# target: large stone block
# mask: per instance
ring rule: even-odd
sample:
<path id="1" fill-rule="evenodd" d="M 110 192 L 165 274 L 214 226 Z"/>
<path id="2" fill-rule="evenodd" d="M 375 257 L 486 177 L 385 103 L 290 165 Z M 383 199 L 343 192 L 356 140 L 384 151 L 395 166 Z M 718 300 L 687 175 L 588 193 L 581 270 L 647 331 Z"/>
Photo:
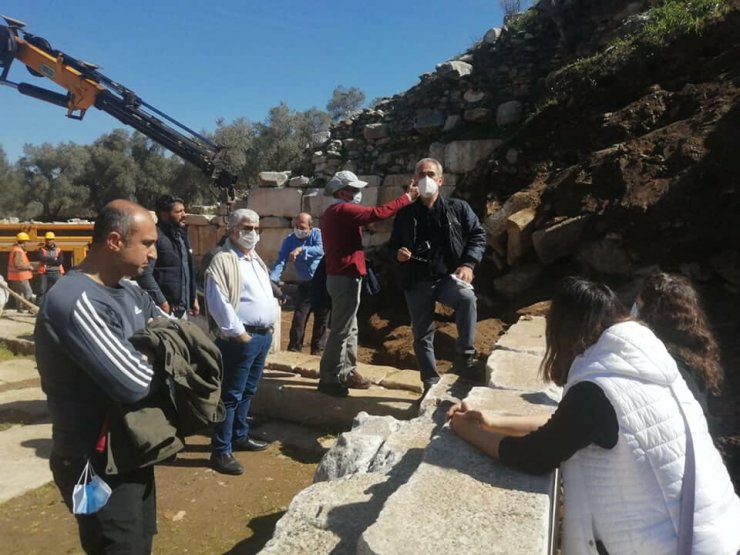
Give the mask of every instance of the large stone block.
<path id="1" fill-rule="evenodd" d="M 506 230 L 508 218 L 513 214 L 521 210 L 529 208 L 536 208 L 539 203 L 539 197 L 536 193 L 529 191 L 518 191 L 508 198 L 500 208 L 486 217 L 483 223 L 486 230 L 489 242 L 497 240 Z"/>
<path id="2" fill-rule="evenodd" d="M 261 230 L 260 236 L 260 240 L 256 248 L 256 250 L 270 270 L 277 259 L 283 240 L 292 232 L 292 228 L 268 228 Z M 286 263 L 282 277 L 282 281 L 295 281 L 297 278 L 293 264 Z"/>
<path id="3" fill-rule="evenodd" d="M 544 554 L 548 552 L 551 510 L 551 495 L 555 484 L 552 476 L 531 476 L 509 469 L 485 455 L 454 434 L 445 425 L 434 437 L 425 451 L 422 462 L 411 476 L 386 502 L 375 523 L 363 533 L 354 552 L 360 555 L 437 553 Z M 514 407 L 524 409 L 529 403 L 520 399 L 518 403 L 509 403 Z M 493 392 L 502 395 L 513 396 L 512 392 Z M 451 503 L 442 500 L 465 500 Z"/>
<path id="4" fill-rule="evenodd" d="M 388 186 L 384 185 L 378 188 L 377 204 L 382 205 L 392 201 L 396 199 L 401 196 L 404 192 L 403 188 L 396 186 Z"/>
<path id="5" fill-rule="evenodd" d="M 546 327 L 546 319 L 541 316 L 534 316 L 530 317 L 522 317 L 516 323 L 509 327 L 505 334 L 498 339 L 495 348 L 509 351 L 534 355 L 540 358 L 544 357 L 546 345 L 545 333 Z"/>
<path id="6" fill-rule="evenodd" d="M 490 28 L 486 33 L 483 38 L 483 42 L 487 44 L 493 44 L 497 41 L 501 34 L 501 28 Z"/>
<path id="7" fill-rule="evenodd" d="M 437 131 L 443 127 L 447 116 L 441 111 L 429 109 L 419 109 L 416 113 L 414 123 L 414 129 L 421 133 L 432 133 Z"/>
<path id="8" fill-rule="evenodd" d="M 316 188 L 314 189 L 307 189 L 302 199 L 302 211 L 309 213 L 315 218 L 319 218 L 328 207 L 335 203 L 335 199 L 332 197 L 328 197 L 323 194 L 324 189 L 320 188 Z"/>
<path id="9" fill-rule="evenodd" d="M 518 263 L 524 255 L 532 249 L 532 240 L 531 238 L 534 226 L 534 221 L 536 213 L 533 208 L 527 208 L 511 215 L 507 220 L 506 231 L 507 229 L 507 261 L 509 265 L 514 265 Z"/>
<path id="10" fill-rule="evenodd" d="M 289 187 L 300 188 L 308 187 L 310 180 L 307 176 L 297 176 L 289 179 L 288 184 Z"/>
<path id="11" fill-rule="evenodd" d="M 413 178 L 413 174 L 410 173 L 406 174 L 390 174 L 385 176 L 382 187 L 387 188 L 397 188 L 402 189 L 408 186 Z"/>
<path id="12" fill-rule="evenodd" d="M 379 175 L 374 175 L 358 175 L 358 179 L 359 179 L 368 183 L 368 187 L 380 187 L 383 183 L 383 177 Z"/>
<path id="13" fill-rule="evenodd" d="M 331 131 L 323 131 L 312 134 L 311 139 L 311 147 L 314 148 L 319 147 L 328 142 L 331 138 Z"/>
<path id="14" fill-rule="evenodd" d="M 251 190 L 249 194 L 247 204 L 249 208 L 257 212 L 261 217 L 268 216 L 277 216 L 291 218 L 301 211 L 302 190 L 298 189 L 285 187 L 287 188 L 256 188 Z"/>
<path id="15" fill-rule="evenodd" d="M 463 99 L 468 103 L 475 103 L 480 101 L 486 96 L 486 92 L 481 90 L 471 89 L 467 89 L 463 95 Z"/>
<path id="16" fill-rule="evenodd" d="M 260 227 L 262 230 L 272 228 L 290 228 L 292 220 L 291 218 L 287 218 L 272 216 L 265 217 L 260 217 Z"/>
<path id="17" fill-rule="evenodd" d="M 453 61 L 448 61 L 437 65 L 436 68 L 437 73 L 446 77 L 455 78 L 463 77 L 473 72 L 473 67 L 471 64 L 461 61 L 455 60 Z"/>
<path id="18" fill-rule="evenodd" d="M 428 152 L 428 156 L 437 160 L 444 165 L 445 154 L 446 144 L 441 142 L 435 142 L 430 144 Z"/>
<path id="19" fill-rule="evenodd" d="M 366 187 L 362 189 L 362 197 L 361 204 L 365 206 L 376 206 L 378 202 L 378 195 L 379 187 L 366 186 Z"/>
<path id="20" fill-rule="evenodd" d="M 380 123 L 373 123 L 371 124 L 367 124 L 363 129 L 363 135 L 366 140 L 377 140 L 382 139 L 389 136 L 388 126 L 384 124 Z"/>
<path id="21" fill-rule="evenodd" d="M 588 216 L 580 216 L 571 218 L 565 220 L 545 229 L 535 231 L 532 236 L 534 248 L 541 262 L 546 265 L 551 263 L 558 259 L 568 255 L 575 249 L 581 237 L 588 220 Z"/>
<path id="22" fill-rule="evenodd" d="M 490 120 L 492 116 L 492 111 L 489 109 L 481 107 L 476 107 L 464 111 L 463 116 L 464 120 L 468 122 L 477 123 L 481 123 L 486 122 Z"/>
<path id="23" fill-rule="evenodd" d="M 502 144 L 502 141 L 498 139 L 484 139 L 482 140 L 473 140 L 455 141 L 446 145 L 443 164 L 446 169 L 454 173 L 465 173 L 473 170 L 480 161 L 488 157 L 496 148 Z"/>
<path id="24" fill-rule="evenodd" d="M 287 181 L 290 176 L 290 171 L 279 172 L 265 171 L 263 172 L 259 172 L 258 177 L 260 181 L 260 186 L 265 187 L 282 187 Z"/>
<path id="25" fill-rule="evenodd" d="M 519 101 L 513 100 L 500 104 L 497 109 L 496 120 L 497 125 L 502 126 L 515 124 L 522 120 L 523 112 L 523 104 Z"/>

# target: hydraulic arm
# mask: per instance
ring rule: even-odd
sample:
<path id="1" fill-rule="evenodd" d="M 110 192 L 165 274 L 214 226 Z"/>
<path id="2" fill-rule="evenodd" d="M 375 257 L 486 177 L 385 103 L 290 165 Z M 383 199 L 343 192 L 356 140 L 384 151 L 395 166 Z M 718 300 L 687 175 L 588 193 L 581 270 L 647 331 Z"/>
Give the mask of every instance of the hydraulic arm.
<path id="1" fill-rule="evenodd" d="M 93 106 L 109 114 L 125 124 L 130 126 L 185 160 L 195 165 L 227 192 L 229 202 L 234 199 L 236 176 L 224 167 L 222 147 L 185 126 L 145 102 L 132 91 L 107 77 L 98 71 L 99 67 L 52 48 L 46 40 L 24 31 L 25 23 L 3 16 L 7 26 L 0 25 L 0 84 L 15 88 L 22 94 L 67 108 L 67 117 L 81 120 L 89 108 Z M 68 92 L 63 94 L 27 83 L 15 83 L 7 79 L 13 60 L 23 63 L 32 75 L 50 79 Z"/>

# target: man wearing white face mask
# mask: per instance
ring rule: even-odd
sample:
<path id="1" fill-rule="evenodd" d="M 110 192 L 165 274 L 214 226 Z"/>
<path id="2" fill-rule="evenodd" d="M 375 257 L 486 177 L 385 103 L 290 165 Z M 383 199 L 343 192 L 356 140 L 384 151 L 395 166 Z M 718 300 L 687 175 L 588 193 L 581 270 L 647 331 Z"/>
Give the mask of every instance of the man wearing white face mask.
<path id="1" fill-rule="evenodd" d="M 358 179 L 353 172 L 344 170 L 336 173 L 325 187 L 324 194 L 336 198 L 337 202 L 325 210 L 321 220 L 322 235 L 324 242 L 326 272 L 327 276 L 326 287 L 331 299 L 332 306 L 329 337 L 321 361 L 319 391 L 331 395 L 341 397 L 348 395 L 348 388 L 367 389 L 371 384 L 356 372 L 357 357 L 357 336 L 358 332 L 357 313 L 359 307 L 362 278 L 367 273 L 362 241 L 362 226 L 394 216 L 400 209 L 409 204 L 418 196 L 418 189 L 413 185 L 407 193 L 384 205 L 371 207 L 360 205 L 362 189 L 368 184 Z"/>
<path id="2" fill-rule="evenodd" d="M 442 198 L 439 190 L 443 183 L 443 167 L 434 158 L 424 158 L 417 163 L 412 184 L 418 186 L 420 194 L 418 201 L 400 211 L 395 219 L 390 242 L 391 250 L 396 252 L 396 259 L 401 265 L 402 285 L 411 319 L 415 350 L 425 393 L 439 379 L 434 351 L 434 308 L 436 300 L 455 309 L 456 325 L 458 333 L 453 371 L 475 380 L 474 344 L 477 315 L 476 297 L 472 287 L 473 271 L 482 258 L 485 248 L 485 231 L 470 206 L 463 200 Z"/>
<path id="3" fill-rule="evenodd" d="M 258 451 L 267 448 L 267 443 L 249 437 L 248 411 L 259 384 L 272 340 L 272 335 L 278 312 L 267 267 L 254 249 L 259 240 L 259 215 L 251 209 L 240 209 L 230 213 L 228 224 L 228 237 L 221 249 L 214 256 L 206 271 L 205 293 L 207 313 L 211 329 L 217 337 L 216 343 L 222 352 L 224 371 L 221 396 L 226 410 L 225 420 L 215 426 L 212 437 L 211 466 L 218 472 L 235 475 L 243 473 L 243 466 L 233 457 L 233 451 Z"/>
<path id="4" fill-rule="evenodd" d="M 298 352 L 302 351 L 306 323 L 312 310 L 311 301 L 311 281 L 318 265 L 324 253 L 321 230 L 312 226 L 312 216 L 307 213 L 299 213 L 293 221 L 294 231 L 283 240 L 279 253 L 270 274 L 270 278 L 274 284 L 279 281 L 287 262 L 293 263 L 298 279 L 298 284 L 294 301 L 295 307 L 289 335 L 288 350 Z M 311 354 L 318 355 L 323 350 L 326 339 L 326 334 L 328 311 L 325 307 L 314 311 L 314 322 L 310 346 Z"/>

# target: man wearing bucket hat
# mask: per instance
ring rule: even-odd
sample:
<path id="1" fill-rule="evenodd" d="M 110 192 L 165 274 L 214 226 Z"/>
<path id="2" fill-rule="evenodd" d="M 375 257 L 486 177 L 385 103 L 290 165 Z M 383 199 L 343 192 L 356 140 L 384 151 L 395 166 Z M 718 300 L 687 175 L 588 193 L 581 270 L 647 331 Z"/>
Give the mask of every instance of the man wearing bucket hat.
<path id="1" fill-rule="evenodd" d="M 418 197 L 418 188 L 414 185 L 397 199 L 381 206 L 361 206 L 362 190 L 368 183 L 360 180 L 353 172 L 345 170 L 336 173 L 325 187 L 324 194 L 336 199 L 336 203 L 326 209 L 321 218 L 321 228 L 324 246 L 327 279 L 326 286 L 332 302 L 329 337 L 321 360 L 318 391 L 338 397 L 348 396 L 348 388 L 368 389 L 370 383 L 356 372 L 358 326 L 357 321 L 362 279 L 366 272 L 365 258 L 362 243 L 362 226 L 391 217 Z"/>
<path id="2" fill-rule="evenodd" d="M 26 232 L 19 232 L 16 236 L 16 243 L 12 248 L 8 260 L 8 265 L 7 280 L 11 290 L 17 293 L 27 300 L 32 302 L 34 295 L 31 286 L 31 280 L 33 277 L 33 268 L 30 263 L 26 250 L 30 237 Z M 21 304 L 16 303 L 18 310 L 22 310 Z"/>
<path id="3" fill-rule="evenodd" d="M 63 253 L 56 245 L 54 232 L 49 231 L 45 235 L 45 245 L 39 249 L 39 264 L 36 272 L 41 276 L 40 296 L 42 297 L 64 274 L 63 259 Z"/>

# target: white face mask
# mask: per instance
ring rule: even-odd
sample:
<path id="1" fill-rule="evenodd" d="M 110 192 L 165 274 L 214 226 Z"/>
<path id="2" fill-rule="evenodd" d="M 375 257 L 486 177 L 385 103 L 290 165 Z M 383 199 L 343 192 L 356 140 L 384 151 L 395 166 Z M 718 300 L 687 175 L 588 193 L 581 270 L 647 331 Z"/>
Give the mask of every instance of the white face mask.
<path id="1" fill-rule="evenodd" d="M 351 201 L 353 204 L 360 204 L 362 199 L 362 192 L 360 191 L 358 191 L 353 197 Z"/>
<path id="2" fill-rule="evenodd" d="M 639 311 L 636 301 L 632 306 L 630 310 L 630 315 L 634 318 L 638 318 L 639 316 Z"/>
<path id="3" fill-rule="evenodd" d="M 295 236 L 299 239 L 304 239 L 308 238 L 311 233 L 310 229 L 306 230 L 302 230 L 295 228 L 294 228 L 293 232 Z"/>
<path id="4" fill-rule="evenodd" d="M 424 176 L 423 178 L 418 181 L 417 185 L 419 189 L 420 196 L 427 198 L 431 198 L 438 192 L 439 188 L 438 183 L 432 178 L 428 176 Z"/>
<path id="5" fill-rule="evenodd" d="M 254 230 L 248 231 L 239 231 L 239 237 L 237 240 L 238 244 L 246 249 L 250 250 L 254 248 L 259 241 L 260 237 L 258 233 Z"/>

